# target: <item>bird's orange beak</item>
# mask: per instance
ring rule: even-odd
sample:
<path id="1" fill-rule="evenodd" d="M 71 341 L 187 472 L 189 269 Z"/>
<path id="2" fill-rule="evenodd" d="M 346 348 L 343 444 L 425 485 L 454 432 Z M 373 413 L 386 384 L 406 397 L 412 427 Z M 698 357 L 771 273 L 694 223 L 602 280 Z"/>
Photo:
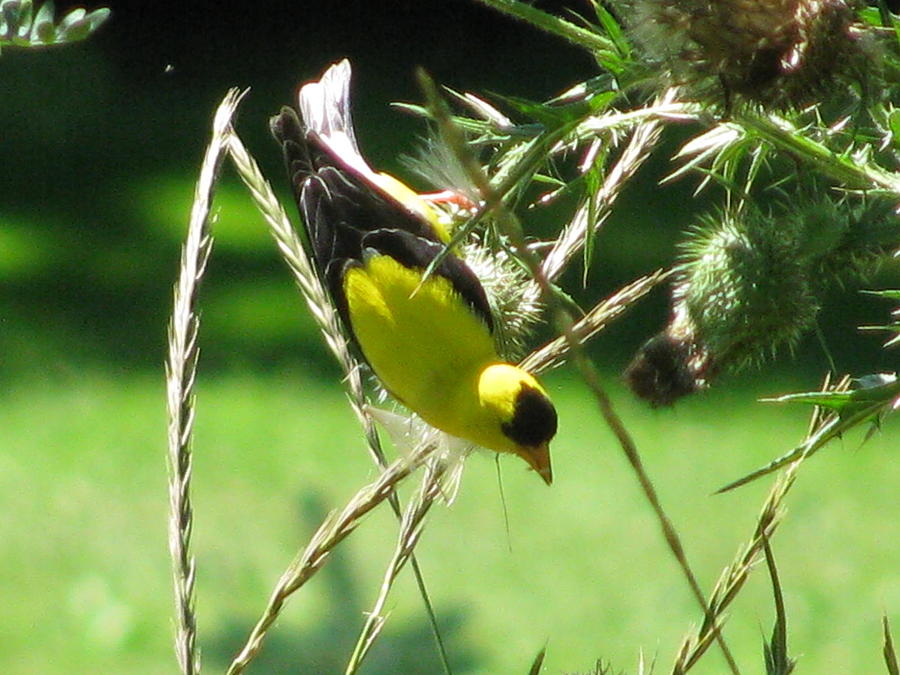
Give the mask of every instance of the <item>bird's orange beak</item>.
<path id="1" fill-rule="evenodd" d="M 538 446 L 520 446 L 520 456 L 528 463 L 531 468 L 537 472 L 547 485 L 552 485 L 552 472 L 549 448 L 549 443 L 544 443 Z"/>

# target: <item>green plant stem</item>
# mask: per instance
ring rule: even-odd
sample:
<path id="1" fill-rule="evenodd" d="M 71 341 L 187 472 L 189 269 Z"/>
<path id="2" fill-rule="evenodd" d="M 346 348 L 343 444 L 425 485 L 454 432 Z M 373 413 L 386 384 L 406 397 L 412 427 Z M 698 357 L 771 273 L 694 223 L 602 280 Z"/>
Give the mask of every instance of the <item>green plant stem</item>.
<path id="1" fill-rule="evenodd" d="M 401 518 L 398 542 L 393 556 L 386 569 L 381 587 L 375 603 L 369 612 L 345 671 L 345 675 L 353 675 L 358 671 L 385 622 L 384 607 L 393 584 L 407 561 L 412 559 L 414 549 L 419 540 L 424 529 L 425 518 L 436 500 L 441 494 L 441 482 L 448 468 L 445 462 L 437 459 L 428 464 L 420 489 L 408 505 L 406 511 Z"/>
<path id="2" fill-rule="evenodd" d="M 695 598 L 701 607 L 708 622 L 712 622 L 716 640 L 732 673 L 736 674 L 740 672 L 724 638 L 715 623 L 715 616 L 707 601 L 687 558 L 684 548 L 675 528 L 664 510 L 651 480 L 643 465 L 640 455 L 634 442 L 615 410 L 601 383 L 599 375 L 571 330 L 572 319 L 564 309 L 560 308 L 557 312 L 557 326 L 562 328 L 571 352 L 572 359 L 588 387 L 594 395 L 604 419 L 616 437 L 622 450 L 633 470 L 646 499 L 650 504 L 656 516 L 666 541 L 684 575 Z"/>
<path id="3" fill-rule="evenodd" d="M 755 566 L 764 544 L 771 539 L 783 515 L 782 503 L 794 482 L 796 473 L 800 463 L 798 461 L 775 482 L 766 499 L 760 512 L 753 534 L 746 546 L 742 547 L 737 556 L 722 574 L 710 594 L 708 603 L 711 611 L 697 631 L 696 638 L 688 637 L 680 648 L 672 673 L 676 675 L 682 675 L 690 670 L 706 652 L 711 642 L 712 636 L 719 632 L 718 623 L 719 619 L 737 596 Z"/>
<path id="4" fill-rule="evenodd" d="M 880 413 L 891 409 L 893 398 L 900 393 L 900 379 L 893 383 L 880 388 L 879 394 L 882 398 L 862 402 L 858 408 L 841 415 L 835 413 L 828 417 L 818 429 L 800 445 L 766 465 L 723 487 L 716 491 L 717 494 L 729 491 L 748 483 L 802 458 L 809 458 L 834 438 L 839 438 L 847 431 L 869 420 L 876 419 Z M 789 400 L 784 397 L 773 401 Z"/>
<path id="5" fill-rule="evenodd" d="M 483 4 L 496 10 L 527 22 L 543 31 L 564 39 L 576 45 L 592 51 L 611 51 L 616 48 L 613 42 L 601 35 L 541 10 L 533 6 L 517 0 L 477 0 Z"/>
<path id="6" fill-rule="evenodd" d="M 227 675 L 237 675 L 243 672 L 259 651 L 269 630 L 280 615 L 287 599 L 317 573 L 330 558 L 329 553 L 356 529 L 365 515 L 393 494 L 396 485 L 425 461 L 433 450 L 431 446 L 423 446 L 411 455 L 397 460 L 382 473 L 376 481 L 360 490 L 336 516 L 333 512 L 327 517 L 302 553 L 298 556 L 281 577 L 264 611 L 239 654 L 235 657 L 227 671 Z"/>
<path id="7" fill-rule="evenodd" d="M 643 492 L 657 517 L 667 542 L 707 620 L 715 622 L 714 615 L 691 568 L 678 535 L 662 506 L 652 482 L 643 466 L 637 447 L 615 410 L 601 383 L 599 375 L 587 356 L 573 329 L 574 322 L 543 270 L 540 259 L 527 245 L 518 220 L 505 206 L 501 197 L 494 189 L 481 167 L 468 150 L 463 136 L 452 122 L 450 115 L 433 82 L 424 73 L 419 72 L 419 81 L 433 114 L 445 139 L 485 201 L 485 210 L 494 213 L 498 226 L 509 239 L 515 252 L 526 265 L 541 289 L 544 300 L 553 312 L 554 323 L 567 342 L 572 359 L 597 402 L 602 416 L 614 434 L 634 471 Z M 721 633 L 715 628 L 715 636 L 732 673 L 737 675 L 740 671 Z"/>
<path id="8" fill-rule="evenodd" d="M 884 190 L 900 196 L 900 177 L 869 163 L 860 161 L 847 154 L 837 154 L 826 146 L 803 135 L 801 131 L 785 120 L 771 117 L 761 117 L 750 114 L 744 114 L 735 118 L 736 123 L 750 130 L 779 149 L 813 164 L 818 171 L 840 182 L 846 188 L 860 190 Z"/>

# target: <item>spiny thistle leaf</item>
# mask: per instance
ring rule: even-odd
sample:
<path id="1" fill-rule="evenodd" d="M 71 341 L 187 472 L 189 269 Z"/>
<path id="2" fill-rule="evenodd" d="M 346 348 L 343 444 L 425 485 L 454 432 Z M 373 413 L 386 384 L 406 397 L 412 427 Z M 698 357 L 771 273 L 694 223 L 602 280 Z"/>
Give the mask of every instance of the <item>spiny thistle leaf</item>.
<path id="1" fill-rule="evenodd" d="M 824 391 L 789 395 L 765 400 L 771 402 L 799 402 L 831 408 L 831 415 L 816 415 L 817 423 L 803 443 L 766 465 L 719 489 L 716 493 L 722 493 L 748 483 L 792 463 L 811 456 L 831 440 L 840 437 L 851 429 L 869 422 L 879 424 L 885 416 L 900 407 L 900 382 L 895 374 L 878 374 L 857 379 L 858 387 L 852 391 L 849 387 L 850 379 L 846 378 L 834 388 L 826 387 Z"/>
<path id="2" fill-rule="evenodd" d="M 599 30 L 592 26 L 584 28 L 568 21 L 547 13 L 527 3 L 516 0 L 478 0 L 483 4 L 499 11 L 527 22 L 544 32 L 558 36 L 592 52 L 603 53 L 616 53 L 615 44 Z"/>
<path id="3" fill-rule="evenodd" d="M 893 321 L 891 323 L 883 326 L 862 326 L 859 330 L 870 331 L 886 331 L 897 334 L 885 341 L 884 347 L 887 348 L 900 344 L 900 306 L 891 312 Z M 900 289 L 895 290 L 889 289 L 890 290 L 872 291 L 863 291 L 864 293 L 893 300 L 900 301 Z"/>
<path id="4" fill-rule="evenodd" d="M 778 397 L 760 399 L 764 402 L 787 403 L 804 403 L 826 408 L 845 418 L 858 415 L 862 411 L 869 410 L 871 415 L 877 414 L 877 410 L 873 411 L 873 403 L 876 408 L 891 403 L 896 396 L 900 395 L 900 383 L 895 373 L 880 373 L 863 376 L 855 380 L 859 388 L 842 391 L 828 391 L 791 394 Z"/>

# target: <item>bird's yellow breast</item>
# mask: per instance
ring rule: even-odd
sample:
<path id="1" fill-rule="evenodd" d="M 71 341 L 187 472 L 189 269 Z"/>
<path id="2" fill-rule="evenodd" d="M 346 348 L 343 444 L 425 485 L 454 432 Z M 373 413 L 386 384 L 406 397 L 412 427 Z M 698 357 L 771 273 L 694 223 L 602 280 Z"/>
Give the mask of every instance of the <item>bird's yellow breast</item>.
<path id="1" fill-rule="evenodd" d="M 485 434 L 498 435 L 499 431 L 483 409 L 478 394 L 478 377 L 485 367 L 498 360 L 488 328 L 455 291 L 448 280 L 435 274 L 420 286 L 422 270 L 408 269 L 389 256 L 377 255 L 368 258 L 364 265 L 347 268 L 343 283 L 352 329 L 367 360 L 388 391 L 433 426 L 454 435 L 485 445 Z"/>

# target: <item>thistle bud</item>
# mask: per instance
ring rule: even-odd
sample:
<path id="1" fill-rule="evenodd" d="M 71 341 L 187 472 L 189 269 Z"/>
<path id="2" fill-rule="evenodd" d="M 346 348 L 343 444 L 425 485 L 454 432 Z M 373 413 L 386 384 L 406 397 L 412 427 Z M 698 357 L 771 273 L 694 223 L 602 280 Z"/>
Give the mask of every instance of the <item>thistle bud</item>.
<path id="1" fill-rule="evenodd" d="M 473 241 L 463 247 L 462 255 L 467 264 L 478 277 L 483 286 L 496 321 L 494 335 L 495 346 L 500 355 L 513 362 L 521 359 L 540 319 L 543 306 L 540 300 L 540 288 L 505 250 L 492 250 L 481 242 Z"/>
<path id="2" fill-rule="evenodd" d="M 839 282 L 873 269 L 900 241 L 900 220 L 889 204 L 873 204 L 860 209 L 849 209 L 844 205 L 825 202 L 797 207 L 776 217 L 750 211 L 739 216 L 728 213 L 693 230 L 685 242 L 672 297 L 672 317 L 666 329 L 643 345 L 624 374 L 633 392 L 655 405 L 669 405 L 680 397 L 707 387 L 711 379 L 724 370 L 737 370 L 759 361 L 782 346 L 793 347 L 804 333 L 813 326 L 823 294 L 830 282 Z"/>
<path id="3" fill-rule="evenodd" d="M 634 392 L 656 405 L 668 405 L 679 397 L 703 389 L 722 367 L 739 368 L 760 358 L 762 354 L 783 344 L 793 345 L 806 329 L 811 326 L 819 308 L 798 249 L 798 238 L 768 218 L 741 219 L 727 215 L 718 222 L 709 221 L 692 232 L 684 246 L 684 254 L 673 291 L 673 316 L 667 328 L 643 347 L 625 373 Z"/>

